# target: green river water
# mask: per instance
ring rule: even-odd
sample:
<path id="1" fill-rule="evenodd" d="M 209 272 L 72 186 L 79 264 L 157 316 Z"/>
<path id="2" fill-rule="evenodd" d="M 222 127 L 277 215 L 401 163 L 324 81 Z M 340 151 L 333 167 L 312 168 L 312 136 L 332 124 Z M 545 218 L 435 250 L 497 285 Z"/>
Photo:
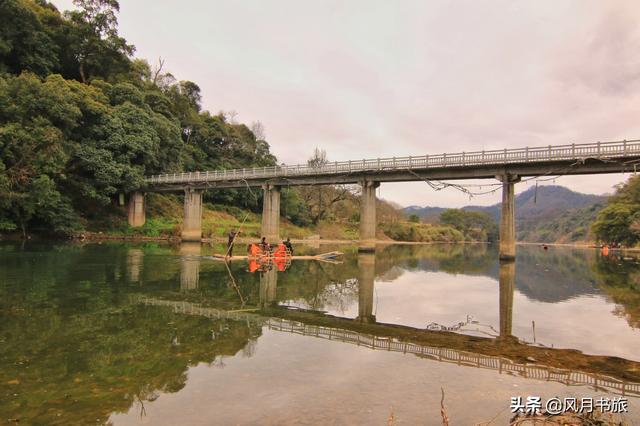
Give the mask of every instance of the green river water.
<path id="1" fill-rule="evenodd" d="M 605 257 L 590 249 L 519 247 L 516 264 L 500 264 L 494 247 L 483 245 L 391 245 L 378 247 L 375 254 L 359 254 L 354 246 L 297 247 L 297 255 L 339 250 L 345 253 L 340 263 L 295 260 L 289 265 L 268 265 L 254 271 L 245 259 L 226 264 L 208 257 L 224 250 L 218 245 L 144 243 L 60 244 L 0 243 L 0 424 L 315 425 L 386 424 L 391 415 L 396 424 L 441 424 L 441 394 L 452 426 L 485 422 L 495 417 L 494 424 L 504 424 L 510 417 L 510 398 L 515 396 L 570 397 L 626 396 L 629 406 L 625 419 L 640 423 L 640 263 L 635 258 L 615 254 Z"/>

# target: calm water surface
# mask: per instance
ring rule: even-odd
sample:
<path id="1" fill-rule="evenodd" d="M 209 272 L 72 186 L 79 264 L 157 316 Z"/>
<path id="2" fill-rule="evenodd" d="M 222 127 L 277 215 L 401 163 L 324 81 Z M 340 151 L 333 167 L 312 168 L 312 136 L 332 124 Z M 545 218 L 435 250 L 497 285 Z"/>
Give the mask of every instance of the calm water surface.
<path id="1" fill-rule="evenodd" d="M 379 246 L 375 254 L 358 254 L 354 247 L 299 247 L 299 253 L 317 253 L 338 249 L 346 253 L 341 263 L 301 261 L 250 272 L 255 267 L 242 260 L 226 265 L 207 256 L 223 250 L 221 246 L 142 244 L 20 244 L 0 243 L 0 424 L 19 420 L 21 424 L 239 424 L 244 425 L 385 424 L 392 413 L 397 424 L 440 424 L 441 388 L 445 393 L 445 406 L 452 424 L 472 424 L 496 418 L 495 424 L 504 424 L 510 416 L 509 404 L 511 396 L 571 397 L 628 395 L 630 421 L 640 422 L 640 268 L 636 258 L 600 255 L 594 250 L 519 248 L 516 264 L 499 264 L 494 248 L 482 245 L 448 246 Z"/>

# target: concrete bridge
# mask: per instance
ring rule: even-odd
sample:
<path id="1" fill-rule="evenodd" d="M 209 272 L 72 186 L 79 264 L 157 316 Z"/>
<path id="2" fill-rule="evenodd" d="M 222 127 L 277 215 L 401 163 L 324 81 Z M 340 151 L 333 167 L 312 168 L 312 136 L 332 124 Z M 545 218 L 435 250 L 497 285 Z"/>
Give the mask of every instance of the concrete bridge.
<path id="1" fill-rule="evenodd" d="M 360 246 L 363 251 L 372 250 L 376 232 L 376 203 L 375 190 L 383 182 L 432 181 L 472 179 L 498 179 L 502 184 L 502 210 L 500 228 L 500 259 L 507 260 L 515 258 L 515 222 L 514 185 L 524 177 L 632 172 L 640 158 L 640 140 L 605 142 L 469 152 L 331 162 L 318 167 L 306 165 L 284 165 L 269 167 L 168 174 L 148 176 L 145 187 L 129 196 L 129 224 L 134 227 L 143 225 L 145 220 L 144 192 L 183 191 L 185 195 L 182 240 L 197 241 L 201 240 L 202 195 L 205 190 L 256 187 L 263 188 L 262 234 L 272 241 L 279 240 L 280 190 L 282 186 L 357 184 L 362 188 L 360 212 Z"/>

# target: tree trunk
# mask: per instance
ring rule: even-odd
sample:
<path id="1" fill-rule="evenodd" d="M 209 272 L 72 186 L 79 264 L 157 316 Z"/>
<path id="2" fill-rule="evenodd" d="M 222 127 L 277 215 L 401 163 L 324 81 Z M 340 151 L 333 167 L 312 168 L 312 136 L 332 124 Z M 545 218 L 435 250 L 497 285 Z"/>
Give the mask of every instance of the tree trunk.
<path id="1" fill-rule="evenodd" d="M 84 66 L 84 64 L 85 63 L 81 62 L 79 67 L 79 71 L 82 83 L 85 84 L 87 83 L 85 75 Z"/>

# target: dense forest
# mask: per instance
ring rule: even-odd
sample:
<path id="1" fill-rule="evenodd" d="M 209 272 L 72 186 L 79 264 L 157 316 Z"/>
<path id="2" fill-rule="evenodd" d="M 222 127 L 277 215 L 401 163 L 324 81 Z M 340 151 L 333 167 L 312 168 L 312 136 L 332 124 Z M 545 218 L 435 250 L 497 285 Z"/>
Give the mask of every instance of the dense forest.
<path id="1" fill-rule="evenodd" d="M 276 164 L 259 122 L 250 126 L 234 122 L 232 115 L 202 111 L 200 87 L 192 81 L 178 81 L 164 69 L 162 60 L 155 66 L 133 56 L 135 48 L 119 36 L 117 28 L 118 1 L 112 0 L 75 0 L 76 10 L 62 13 L 44 0 L 7 0 L 0 3 L 0 161 L 0 231 L 42 229 L 58 232 L 70 232 L 82 225 L 84 220 L 100 215 L 118 195 L 139 187 L 145 175 L 153 173 L 270 165 Z M 259 201 L 230 190 L 207 195 L 228 202 L 242 200 L 242 205 L 255 208 Z"/>
<path id="2" fill-rule="evenodd" d="M 591 228 L 597 239 L 606 243 L 612 243 L 633 246 L 637 245 L 640 240 L 640 176 L 632 176 L 628 181 L 618 186 L 614 195 L 610 197 L 605 207 L 599 211 L 595 220 L 592 224 Z"/>

